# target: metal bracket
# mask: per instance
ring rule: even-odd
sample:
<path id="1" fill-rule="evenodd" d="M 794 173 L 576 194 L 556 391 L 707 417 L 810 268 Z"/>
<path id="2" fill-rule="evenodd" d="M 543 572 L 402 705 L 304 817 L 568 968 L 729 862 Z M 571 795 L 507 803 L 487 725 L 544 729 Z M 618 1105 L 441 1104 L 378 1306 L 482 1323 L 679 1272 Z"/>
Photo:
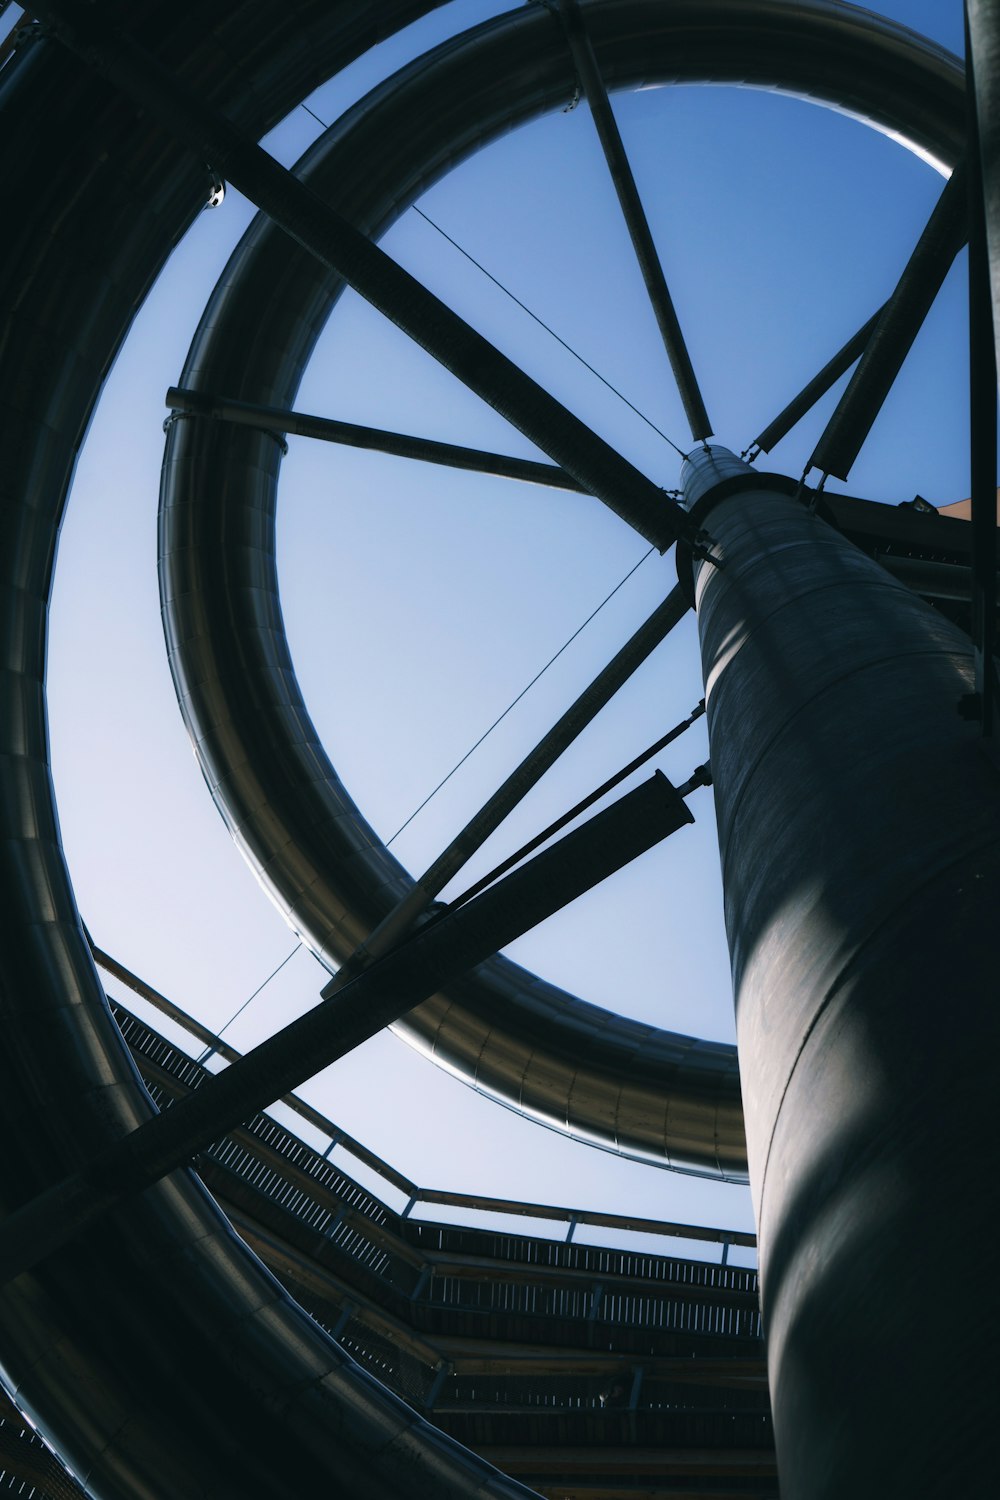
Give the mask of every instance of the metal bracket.
<path id="1" fill-rule="evenodd" d="M 224 418 L 217 418 L 214 413 L 207 411 L 176 410 L 171 412 L 164 420 L 162 425 L 164 433 L 168 433 L 174 424 L 182 420 L 198 418 L 223 422 Z M 247 424 L 242 424 L 249 430 L 265 434 L 278 444 L 283 457 L 287 455 L 289 450 L 287 441 L 281 434 L 266 427 Z"/>
<path id="2" fill-rule="evenodd" d="M 565 16 L 558 0 L 527 0 L 528 5 L 535 4 L 540 5 L 557 19 L 568 45 L 569 45 L 569 34 Z M 583 95 L 582 83 L 574 60 L 573 65 L 575 83 L 574 94 L 569 104 L 563 106 L 562 113 L 568 113 L 574 111 L 578 106 Z M 569 56 L 573 59 L 572 48 Z"/>

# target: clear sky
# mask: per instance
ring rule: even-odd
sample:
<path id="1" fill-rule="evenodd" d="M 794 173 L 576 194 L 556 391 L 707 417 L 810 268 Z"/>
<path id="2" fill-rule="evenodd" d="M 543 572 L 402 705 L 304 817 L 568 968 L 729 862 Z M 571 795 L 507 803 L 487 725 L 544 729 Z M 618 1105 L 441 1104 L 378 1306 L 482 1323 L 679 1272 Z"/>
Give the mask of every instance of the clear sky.
<path id="1" fill-rule="evenodd" d="M 64 838 L 81 910 L 97 942 L 211 1027 L 218 1028 L 292 949 L 294 940 L 234 848 L 204 787 L 176 707 L 163 644 L 156 583 L 156 510 L 165 389 L 176 380 L 204 300 L 253 211 L 233 190 L 219 209 L 202 214 L 164 272 L 111 375 L 79 467 L 60 546 L 50 645 L 52 756 Z M 293 439 L 282 472 L 279 537 L 283 605 L 300 683 L 316 724 L 353 797 L 386 839 L 646 551 L 645 544 L 595 500 Z M 942 187 L 942 178 L 913 155 L 855 121 L 808 103 L 748 89 L 685 87 L 615 96 L 615 110 L 720 442 L 739 451 L 888 295 Z M 429 191 L 419 205 L 682 447 L 687 432 L 585 104 L 507 135 Z M 322 1075 L 303 1091 L 337 1121 L 422 1184 L 748 1228 L 752 1219 L 744 1191 L 630 1164 L 543 1131 L 488 1103 L 385 1034 Z M 591 1001 L 679 1030 L 731 1040 L 731 1003 L 710 792 L 691 798 L 697 822 L 513 947 L 511 955 Z M 300 393 L 299 409 L 523 455 L 531 446 L 349 292 L 336 310 Z M 954 269 L 846 489 L 893 505 L 920 493 L 941 504 L 967 495 L 965 258 Z M 416 213 L 408 211 L 383 241 L 387 249 L 663 486 L 676 485 L 679 461 L 668 445 L 534 324 Z M 674 558 L 652 556 L 392 846 L 411 869 L 425 866 L 675 582 Z M 456 882 L 457 891 L 685 716 L 702 695 L 692 619 L 686 621 Z M 312 95 L 309 106 L 326 122 L 417 52 L 507 6 L 456 0 Z M 326 974 L 301 950 L 226 1034 L 242 1049 L 314 1003 Z M 961 0 L 884 0 L 872 7 L 961 51 Z M 836 392 L 771 455 L 770 466 L 798 476 Z M 265 144 L 290 165 L 320 131 L 317 122 L 298 108 Z M 699 725 L 657 762 L 678 782 L 708 754 Z"/>

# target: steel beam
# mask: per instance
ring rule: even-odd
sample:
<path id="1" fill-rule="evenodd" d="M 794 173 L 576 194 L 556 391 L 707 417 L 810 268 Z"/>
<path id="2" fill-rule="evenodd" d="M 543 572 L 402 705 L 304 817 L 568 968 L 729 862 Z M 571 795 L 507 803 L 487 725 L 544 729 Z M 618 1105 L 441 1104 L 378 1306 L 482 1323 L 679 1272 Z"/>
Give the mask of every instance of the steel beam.
<path id="1" fill-rule="evenodd" d="M 683 800 L 660 772 L 488 891 L 395 950 L 346 987 L 206 1081 L 197 1090 L 102 1151 L 85 1170 L 55 1186 L 8 1218 L 0 1230 L 0 1280 L 9 1280 L 70 1241 L 121 1201 L 148 1187 L 255 1114 L 449 983 L 684 825 L 694 821 Z"/>
<path id="2" fill-rule="evenodd" d="M 579 493 L 586 493 L 578 480 L 557 466 L 304 413 L 300 413 L 212 395 L 171 386 L 166 393 L 166 405 L 174 412 L 201 416 L 269 432 L 281 437 L 290 434 L 489 475 L 538 484 Z"/>
<path id="3" fill-rule="evenodd" d="M 875 559 L 888 572 L 926 599 L 959 602 L 969 605 L 972 595 L 972 569 L 965 565 L 917 557 L 910 557 L 886 550 L 873 552 Z"/>
<path id="4" fill-rule="evenodd" d="M 866 345 L 858 367 L 811 456 L 809 466 L 842 479 L 846 479 L 955 258 L 967 237 L 966 174 L 964 164 L 958 165 L 949 179 L 913 252 Z"/>
<path id="5" fill-rule="evenodd" d="M 673 500 L 321 198 L 117 27 L 108 4 L 83 4 L 78 0 L 38 0 L 32 11 L 49 25 L 53 35 L 209 164 L 322 263 L 342 276 L 355 290 L 572 475 L 587 492 L 595 495 L 662 552 L 688 528 L 687 518 Z"/>
<path id="6" fill-rule="evenodd" d="M 996 993 L 995 913 L 1000 902 L 1000 779 L 976 732 L 956 714 L 957 699 L 974 681 L 969 638 L 787 494 L 731 485 L 702 499 L 727 566 L 721 571 L 696 564 L 696 590 L 752 1186 L 758 1225 L 764 1318 L 781 1492 L 788 1500 L 983 1495 L 995 1482 L 995 1329 L 1000 1323 L 1000 1288 L 994 1271 L 993 1120 L 1000 1074 L 1000 1014 Z"/>
<path id="7" fill-rule="evenodd" d="M 22 206 L 0 238 L 6 285 L 17 287 L 18 312 L 0 349 L 5 426 L 2 638 L 9 665 L 26 683 L 25 713 L 11 721 L 21 743 L 0 765 L 4 915 L 0 960 L 5 1042 L 0 1054 L 6 1151 L 2 1196 L 5 1215 L 136 1122 L 148 1106 L 113 1031 L 78 922 L 52 805 L 44 703 L 45 620 L 64 495 L 100 384 L 162 263 L 198 209 L 204 178 L 200 157 L 178 150 L 150 117 L 120 101 L 51 42 L 38 38 L 3 71 L 4 139 L 20 145 L 0 154 L 5 202 Z M 148 1491 L 236 1500 L 264 1492 L 273 1500 L 334 1491 L 373 1500 L 523 1493 L 395 1404 L 279 1291 L 192 1180 L 179 1173 L 129 1204 L 107 1227 L 10 1288 L 0 1303 L 4 1372 L 39 1426 L 96 1494 L 121 1500 Z M 760 25 L 743 31 L 727 24 L 734 0 L 695 0 L 684 18 L 656 0 L 605 0 L 587 10 L 599 56 L 618 86 L 679 76 L 698 81 L 704 57 L 717 74 L 829 97 L 950 159 L 964 131 L 955 68 L 947 55 L 864 11 L 816 0 L 759 9 Z M 409 0 L 287 0 L 279 11 L 262 0 L 205 8 L 180 0 L 168 7 L 139 0 L 126 13 L 190 80 L 210 80 L 214 97 L 257 139 L 325 77 L 428 7 Z M 727 1168 L 742 1163 L 742 1132 L 731 1125 L 727 1074 L 710 1072 L 708 1047 L 601 1013 L 594 1019 L 592 1050 L 611 1080 L 579 1131 L 615 1129 L 614 1149 L 682 1160 L 701 1143 Z M 474 32 L 525 35 L 524 65 L 513 72 L 484 43 L 473 62 L 461 51 L 462 108 L 480 140 L 566 102 L 566 52 L 540 8 L 530 6 Z M 396 105 L 417 139 L 407 169 L 373 189 L 372 227 L 386 221 L 388 199 L 401 203 L 475 144 L 434 101 L 446 96 L 435 77 L 427 110 L 408 95 Z M 657 1123 L 632 1081 L 642 1068 L 664 1098 L 670 1047 L 686 1090 Z M 350 157 L 369 179 L 387 170 L 381 126 Z M 280 387 L 219 380 L 214 388 L 293 406 L 295 385 Z M 578 1128 L 580 1047 L 573 1052 L 559 1117 Z M 235 371 L 252 366 L 252 355 L 231 326 L 220 333 Z M 703 1094 L 689 1087 L 688 1058 L 705 1062 Z M 527 1108 L 539 1099 L 533 1059 L 523 1073 Z M 318 317 L 324 305 L 311 282 L 305 299 Z M 719 1109 L 697 1108 L 710 1087 Z M 558 1097 L 553 1087 L 539 1107 L 546 1114 Z M 330 192 L 345 180 L 335 165 Z"/>
<path id="8" fill-rule="evenodd" d="M 387 953 L 399 941 L 450 880 L 523 799 L 655 649 L 691 607 L 681 589 L 677 586 L 649 617 L 430 866 L 343 965 L 322 992 L 325 997 L 336 992 L 373 960 Z"/>
<path id="9" fill-rule="evenodd" d="M 277 468 L 251 442 L 215 441 L 207 423 L 177 423 L 170 438 L 164 475 L 162 586 L 175 678 L 185 718 L 220 811 L 281 908 L 323 962 L 342 963 L 404 893 L 408 879 L 367 827 L 326 760 L 298 694 L 288 712 L 288 666 L 268 541 L 261 543 L 260 509 L 274 506 Z M 745 1164 L 734 1050 L 645 1026 L 567 995 L 500 958 L 400 1022 L 399 1033 L 484 1093 L 580 1138 L 663 1165 L 739 1176 Z M 827 99 L 904 137 L 950 165 L 964 142 L 963 74 L 952 57 L 864 10 L 833 8 L 824 0 L 755 11 L 751 25 L 733 28 L 731 0 L 587 0 L 587 23 L 604 75 L 613 89 L 674 80 L 748 82 Z M 373 235 L 388 227 L 425 188 L 476 147 L 569 101 L 573 74 L 563 32 L 539 4 L 522 7 L 413 63 L 310 150 L 302 171 L 347 217 Z M 268 220 L 253 227 L 212 300 L 192 348 L 183 383 L 291 408 L 305 363 L 341 285 Z M 185 620 L 184 594 L 208 606 Z M 224 599 L 234 616 L 224 624 L 210 602 Z M 218 537 L 230 538 L 231 557 L 217 557 Z M 661 1114 L 652 1099 L 671 1101 Z"/>
<path id="10" fill-rule="evenodd" d="M 587 99 L 656 321 L 673 371 L 693 439 L 698 442 L 711 434 L 713 430 L 633 175 L 590 38 L 576 0 L 561 0 L 561 14 L 581 85 Z"/>
<path id="11" fill-rule="evenodd" d="M 480 878 L 469 888 L 449 903 L 448 910 L 464 904 L 505 874 L 592 806 L 669 745 L 704 713 L 703 703 L 697 707 L 688 718 L 660 737 L 637 756 L 544 828 L 525 844 Z M 697 780 L 698 785 L 710 784 L 707 768 L 703 766 L 701 775 Z M 695 786 L 687 784 L 681 794 L 686 796 Z"/>
<path id="12" fill-rule="evenodd" d="M 843 346 L 756 438 L 750 447 L 769 453 L 777 444 L 855 362 L 864 352 L 885 308 L 884 304 Z"/>

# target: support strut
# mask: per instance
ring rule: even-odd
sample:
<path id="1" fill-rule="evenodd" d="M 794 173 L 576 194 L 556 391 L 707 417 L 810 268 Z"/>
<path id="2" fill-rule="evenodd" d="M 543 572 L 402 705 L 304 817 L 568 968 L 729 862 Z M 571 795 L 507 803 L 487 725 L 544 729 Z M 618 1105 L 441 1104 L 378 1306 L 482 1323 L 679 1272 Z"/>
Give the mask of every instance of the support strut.
<path id="1" fill-rule="evenodd" d="M 322 991 L 324 997 L 335 993 L 374 959 L 390 951 L 447 884 L 561 756 L 687 612 L 690 605 L 679 586 L 674 589 L 477 812 L 421 876 L 407 895 L 387 914 L 362 945 L 355 950 Z"/>
<path id="2" fill-rule="evenodd" d="M 0 1230 L 0 1281 L 8 1280 L 66 1243 L 125 1198 L 149 1186 L 341 1056 L 679 828 L 694 821 L 684 801 L 660 772 L 488 891 L 401 946 L 341 990 L 212 1077 L 199 1088 L 99 1154 L 86 1171 L 63 1181 L 9 1217 Z"/>
<path id="3" fill-rule="evenodd" d="M 750 447 L 768 453 L 822 397 L 864 352 L 885 308 L 883 306 L 860 328 L 754 440 Z"/>
<path id="4" fill-rule="evenodd" d="M 178 140 L 188 145 L 322 263 L 342 276 L 346 282 L 571 474 L 579 482 L 662 552 L 688 528 L 685 513 L 658 487 L 308 187 L 117 27 L 108 4 L 83 5 L 77 0 L 37 0 L 32 12 L 48 23 L 54 36 L 154 117 Z"/>
<path id="5" fill-rule="evenodd" d="M 290 434 L 425 462 L 582 493 L 584 489 L 576 479 L 558 466 L 352 423 L 211 395 L 203 392 L 170 387 L 166 395 L 166 404 L 173 412 L 195 415 L 270 432 L 280 437 Z"/>
<path id="6" fill-rule="evenodd" d="M 809 465 L 841 479 L 846 479 L 960 248 L 967 238 L 966 169 L 961 163 L 949 179 L 911 256 L 868 341 L 857 368 L 812 455 Z"/>
<path id="7" fill-rule="evenodd" d="M 561 11 L 577 72 L 588 102 L 646 289 L 677 385 L 693 439 L 698 442 L 711 434 L 713 430 L 668 286 L 593 48 L 576 0 L 561 0 Z"/>

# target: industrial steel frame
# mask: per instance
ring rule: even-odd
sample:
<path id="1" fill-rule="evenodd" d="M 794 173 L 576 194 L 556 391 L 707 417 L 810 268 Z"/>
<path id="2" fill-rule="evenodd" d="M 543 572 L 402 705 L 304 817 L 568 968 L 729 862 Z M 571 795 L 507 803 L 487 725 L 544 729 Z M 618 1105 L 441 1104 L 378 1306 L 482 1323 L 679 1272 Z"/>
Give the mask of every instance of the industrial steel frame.
<path id="1" fill-rule="evenodd" d="M 982 1246 L 990 1218 L 981 1184 L 997 1038 L 988 1005 L 997 865 L 995 760 L 991 757 L 995 547 L 989 449 L 996 379 L 987 339 L 975 343 L 973 644 L 845 543 L 796 491 L 713 449 L 694 451 L 680 509 L 376 250 L 374 237 L 441 171 L 506 126 L 566 102 L 581 81 L 592 107 L 697 440 L 709 423 L 602 92 L 649 78 L 738 78 L 829 99 L 957 165 L 967 139 L 963 74 L 950 57 L 903 30 L 834 0 L 596 0 L 512 12 L 406 70 L 318 142 L 297 180 L 253 143 L 322 78 L 431 5 L 265 3 L 117 6 L 40 0 L 37 26 L 0 74 L 6 202 L 29 205 L 0 250 L 10 310 L 0 357 L 0 447 L 4 468 L 0 547 L 4 698 L 1 879 L 9 925 L 0 959 L 5 1121 L 21 1146 L 5 1177 L 0 1357 L 14 1393 L 99 1496 L 296 1494 L 311 1486 L 357 1496 L 527 1494 L 428 1427 L 357 1369 L 245 1253 L 209 1197 L 181 1166 L 226 1113 L 235 1122 L 303 1074 L 295 1037 L 281 1042 L 203 1101 L 201 1125 L 155 1115 L 113 1027 L 64 869 L 48 766 L 44 690 L 45 623 L 59 521 L 88 416 L 136 308 L 205 196 L 206 170 L 231 178 L 264 208 L 209 309 L 182 380 L 191 404 L 169 431 L 160 529 L 165 628 L 181 704 L 222 814 L 317 953 L 345 965 L 319 1009 L 338 1018 L 389 977 L 407 1026 L 485 1089 L 597 1143 L 667 1165 L 738 1177 L 745 1167 L 734 1053 L 607 1016 L 495 958 L 461 978 L 539 909 L 528 872 L 444 932 L 426 929 L 424 974 L 407 989 L 404 939 L 482 827 L 415 886 L 370 833 L 316 742 L 283 643 L 270 537 L 281 448 L 269 432 L 197 415 L 199 398 L 287 410 L 320 327 L 346 280 L 525 430 L 569 476 L 662 548 L 679 538 L 699 607 L 755 1197 L 759 1213 L 779 1463 L 787 1495 L 969 1492 L 987 1473 L 983 1312 L 991 1277 L 962 1280 L 952 1226 Z M 969 225 L 973 226 L 973 308 L 989 304 L 989 266 L 1000 267 L 995 85 L 998 23 L 970 0 L 979 130 L 891 299 L 867 335 L 857 372 L 815 455 L 829 473 L 847 470 Z M 651 642 L 644 636 L 482 821 L 501 815 Z M 239 344 L 240 310 L 264 276 L 278 336 L 264 361 Z M 638 850 L 624 811 L 593 831 L 593 878 Z M 223 503 L 222 528 L 190 497 L 191 478 Z M 932 1317 L 919 1298 L 929 1263 L 943 1267 Z M 259 1438 L 278 1412 L 288 1438 L 279 1459 Z M 665 834 L 681 820 L 674 793 L 657 791 Z M 371 170 L 388 138 L 398 148 L 392 177 Z M 965 1376 L 934 1385 L 957 1347 Z M 744 646 L 722 662 L 716 641 L 735 631 Z M 328 175 L 340 198 L 333 206 L 309 188 Z M 786 808 L 787 766 L 807 792 Z M 933 1440 L 933 1417 L 961 1442 Z M 962 1025 L 941 1020 L 942 993 Z"/>

